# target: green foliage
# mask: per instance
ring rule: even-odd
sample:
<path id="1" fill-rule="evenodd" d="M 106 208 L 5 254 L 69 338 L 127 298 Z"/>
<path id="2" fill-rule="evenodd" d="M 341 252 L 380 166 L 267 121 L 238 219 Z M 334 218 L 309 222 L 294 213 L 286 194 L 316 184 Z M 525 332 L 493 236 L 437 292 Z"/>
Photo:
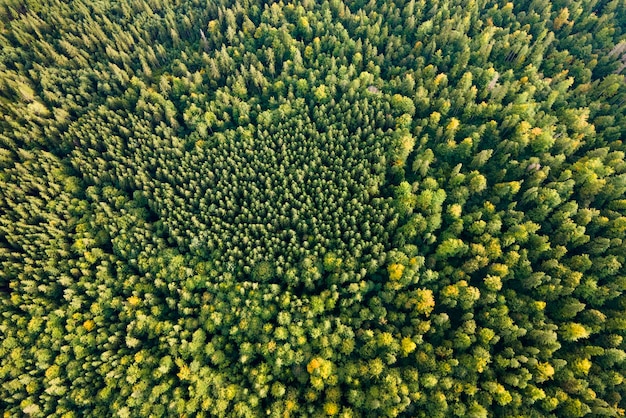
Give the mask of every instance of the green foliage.
<path id="1" fill-rule="evenodd" d="M 624 243 L 626 228 L 626 82 L 626 8 L 618 1 L 501 2 L 490 4 L 468 1 L 296 2 L 130 0 L 86 2 L 7 0 L 0 5 L 0 360 L 0 409 L 8 416 L 399 416 L 536 417 L 621 416 L 626 408 L 626 259 Z"/>

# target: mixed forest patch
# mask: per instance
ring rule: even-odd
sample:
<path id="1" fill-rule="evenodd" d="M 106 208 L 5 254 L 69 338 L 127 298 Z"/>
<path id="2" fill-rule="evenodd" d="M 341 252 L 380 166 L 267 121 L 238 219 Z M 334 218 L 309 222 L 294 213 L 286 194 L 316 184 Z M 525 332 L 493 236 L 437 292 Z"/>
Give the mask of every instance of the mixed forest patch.
<path id="1" fill-rule="evenodd" d="M 331 1 L 3 0 L 0 4 L 0 408 L 8 416 L 272 416 L 543 417 L 622 416 L 626 407 L 626 145 L 626 5 L 623 0 L 536 1 Z"/>

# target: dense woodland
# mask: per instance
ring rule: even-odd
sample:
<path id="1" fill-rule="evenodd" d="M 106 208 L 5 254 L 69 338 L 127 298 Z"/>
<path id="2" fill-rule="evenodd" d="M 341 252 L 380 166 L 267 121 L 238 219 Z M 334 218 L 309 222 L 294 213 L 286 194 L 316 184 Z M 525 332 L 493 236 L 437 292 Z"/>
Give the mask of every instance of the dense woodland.
<path id="1" fill-rule="evenodd" d="M 130 0 L 1 0 L 0 5 L 0 406 L 5 416 L 68 417 L 92 416 L 373 417 L 547 417 L 622 416 L 626 407 L 626 144 L 626 0 L 469 0 L 272 1 Z"/>

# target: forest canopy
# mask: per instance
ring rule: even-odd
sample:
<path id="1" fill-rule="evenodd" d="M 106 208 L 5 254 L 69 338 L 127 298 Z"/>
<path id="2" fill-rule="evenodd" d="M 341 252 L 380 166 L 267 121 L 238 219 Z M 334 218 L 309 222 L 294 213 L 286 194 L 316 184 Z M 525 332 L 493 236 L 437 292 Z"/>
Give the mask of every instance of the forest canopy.
<path id="1" fill-rule="evenodd" d="M 5 416 L 106 417 L 174 416 L 289 417 L 551 417 L 624 416 L 626 407 L 626 144 L 626 0 L 493 1 L 489 0 L 234 1 L 164 0 L 0 0 L 0 408 Z"/>

